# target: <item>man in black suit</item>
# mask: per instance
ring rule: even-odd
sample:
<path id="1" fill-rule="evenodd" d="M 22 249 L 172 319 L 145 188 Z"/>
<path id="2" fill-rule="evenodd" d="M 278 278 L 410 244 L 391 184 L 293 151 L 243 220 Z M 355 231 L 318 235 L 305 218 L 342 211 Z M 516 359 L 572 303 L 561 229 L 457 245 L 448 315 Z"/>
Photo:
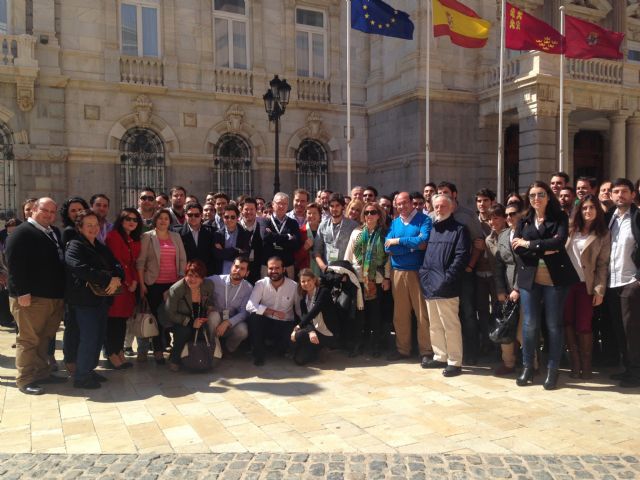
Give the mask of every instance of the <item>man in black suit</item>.
<path id="1" fill-rule="evenodd" d="M 214 237 L 212 229 L 202 224 L 202 206 L 197 203 L 190 203 L 185 206 L 186 223 L 174 230 L 180 234 L 184 246 L 188 261 L 199 259 L 204 262 L 207 267 L 207 275 L 220 274 L 221 263 L 214 256 Z"/>
<path id="2" fill-rule="evenodd" d="M 241 213 L 240 225 L 249 233 L 251 238 L 250 241 L 251 249 L 248 256 L 249 262 L 249 274 L 247 279 L 253 286 L 261 277 L 261 270 L 263 254 L 263 244 L 259 226 L 257 220 L 257 200 L 251 197 L 245 197 L 240 205 Z"/>
<path id="3" fill-rule="evenodd" d="M 224 207 L 222 217 L 224 224 L 223 228 L 214 233 L 214 255 L 218 260 L 222 262 L 222 275 L 229 274 L 234 261 L 239 256 L 250 257 L 252 234 L 239 225 L 239 220 L 240 214 L 238 208 L 234 205 L 230 204 Z"/>
<path id="4" fill-rule="evenodd" d="M 300 232 L 297 221 L 286 216 L 288 210 L 289 198 L 287 194 L 280 192 L 275 194 L 272 202 L 273 208 L 273 214 L 267 217 L 263 217 L 260 221 L 260 230 L 263 241 L 263 258 L 262 277 L 267 276 L 267 268 L 266 263 L 269 258 L 276 256 L 282 259 L 287 276 L 295 281 L 294 266 L 294 253 L 300 246 Z"/>
<path id="5" fill-rule="evenodd" d="M 63 382 L 63 378 L 51 376 L 48 360 L 48 349 L 50 341 L 54 339 L 63 316 L 63 305 L 65 277 L 64 255 L 60 231 L 52 225 L 55 220 L 57 209 L 56 203 L 50 198 L 45 197 L 38 200 L 30 218 L 18 227 L 8 238 L 6 250 L 7 265 L 9 272 L 8 286 L 11 311 L 18 325 L 19 331 L 16 342 L 16 383 L 20 391 L 26 394 L 37 395 L 44 393 L 41 383 Z"/>

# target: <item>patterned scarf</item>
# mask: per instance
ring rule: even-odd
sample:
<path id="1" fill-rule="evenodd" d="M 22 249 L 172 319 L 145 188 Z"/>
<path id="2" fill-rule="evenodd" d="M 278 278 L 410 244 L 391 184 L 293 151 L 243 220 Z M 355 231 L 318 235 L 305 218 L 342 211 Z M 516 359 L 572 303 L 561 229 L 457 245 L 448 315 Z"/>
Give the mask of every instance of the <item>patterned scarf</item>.
<path id="1" fill-rule="evenodd" d="M 365 226 L 358 235 L 354 244 L 354 255 L 358 262 L 362 267 L 362 272 L 363 279 L 367 278 L 370 280 L 375 281 L 376 272 L 379 268 L 383 267 L 387 260 L 387 255 L 384 250 L 383 240 L 381 234 L 381 228 L 377 227 L 371 235 Z"/>

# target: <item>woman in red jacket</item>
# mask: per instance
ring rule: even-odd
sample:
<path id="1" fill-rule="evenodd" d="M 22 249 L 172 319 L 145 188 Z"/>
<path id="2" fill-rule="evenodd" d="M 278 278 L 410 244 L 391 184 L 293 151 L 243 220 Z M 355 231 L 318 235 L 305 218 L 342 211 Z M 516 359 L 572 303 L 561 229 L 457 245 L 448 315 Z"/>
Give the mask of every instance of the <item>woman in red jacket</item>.
<path id="1" fill-rule="evenodd" d="M 121 369 L 133 366 L 130 362 L 125 361 L 124 352 L 124 341 L 126 332 L 127 320 L 133 314 L 136 304 L 136 291 L 139 281 L 136 265 L 136 261 L 140 253 L 140 237 L 142 233 L 142 219 L 138 211 L 132 208 L 125 208 L 120 213 L 112 229 L 107 236 L 106 244 L 122 267 L 125 274 L 122 293 L 115 297 L 108 313 L 107 333 L 105 345 L 110 366 L 115 369 Z"/>

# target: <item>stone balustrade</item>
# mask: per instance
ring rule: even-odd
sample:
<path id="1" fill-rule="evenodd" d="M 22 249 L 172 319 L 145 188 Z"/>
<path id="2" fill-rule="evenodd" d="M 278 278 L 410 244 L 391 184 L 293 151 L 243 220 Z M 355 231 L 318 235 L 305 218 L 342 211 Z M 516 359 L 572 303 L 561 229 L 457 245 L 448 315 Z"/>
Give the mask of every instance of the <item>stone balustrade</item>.
<path id="1" fill-rule="evenodd" d="M 296 90 L 297 100 L 303 101 L 325 103 L 330 103 L 330 82 L 327 80 L 315 78 L 303 77 L 298 77 L 295 84 Z"/>
<path id="2" fill-rule="evenodd" d="M 154 86 L 164 86 L 164 68 L 162 59 L 153 57 L 120 56 L 120 81 L 124 83 L 139 85 Z"/>
<path id="3" fill-rule="evenodd" d="M 252 96 L 253 94 L 253 74 L 250 70 L 221 68 L 216 68 L 214 71 L 215 80 L 214 87 L 217 93 Z"/>
<path id="4" fill-rule="evenodd" d="M 516 57 L 505 61 L 503 74 L 504 82 L 512 81 L 520 75 L 520 58 Z M 500 73 L 499 65 L 488 68 L 484 71 L 482 76 L 483 80 L 483 89 L 491 88 L 499 85 Z"/>
<path id="5" fill-rule="evenodd" d="M 566 73 L 573 79 L 610 84 L 619 85 L 623 83 L 623 61 L 616 61 L 600 59 L 592 59 L 586 60 L 582 59 L 566 58 L 567 69 Z"/>
<path id="6" fill-rule="evenodd" d="M 19 67 L 37 67 L 37 61 L 35 57 L 35 37 L 26 34 L 20 35 L 0 34 L 0 66 Z"/>

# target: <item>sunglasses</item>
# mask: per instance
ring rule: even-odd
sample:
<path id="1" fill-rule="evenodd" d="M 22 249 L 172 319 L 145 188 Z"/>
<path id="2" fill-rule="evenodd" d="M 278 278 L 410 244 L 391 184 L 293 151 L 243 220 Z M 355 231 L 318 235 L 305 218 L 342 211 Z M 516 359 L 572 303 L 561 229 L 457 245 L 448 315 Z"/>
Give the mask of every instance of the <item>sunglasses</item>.
<path id="1" fill-rule="evenodd" d="M 226 215 L 222 217 L 226 220 L 232 220 L 232 219 L 234 220 L 238 217 L 234 216 Z"/>
<path id="2" fill-rule="evenodd" d="M 546 192 L 536 192 L 538 193 L 533 193 L 529 194 L 529 199 L 531 199 L 532 200 L 537 198 L 540 199 L 546 198 L 547 195 Z"/>
<path id="3" fill-rule="evenodd" d="M 202 215 L 199 213 L 187 213 L 187 217 L 192 218 L 198 218 Z"/>
<path id="4" fill-rule="evenodd" d="M 155 197 L 148 195 L 150 196 L 140 196 L 140 200 L 145 201 L 154 201 L 155 199 Z"/>
<path id="5" fill-rule="evenodd" d="M 127 217 L 123 217 L 123 221 L 126 221 L 138 223 L 138 219 L 137 217 L 133 217 L 125 216 Z"/>
<path id="6" fill-rule="evenodd" d="M 377 215 L 380 213 L 376 210 L 365 210 L 364 213 L 365 216 Z"/>

